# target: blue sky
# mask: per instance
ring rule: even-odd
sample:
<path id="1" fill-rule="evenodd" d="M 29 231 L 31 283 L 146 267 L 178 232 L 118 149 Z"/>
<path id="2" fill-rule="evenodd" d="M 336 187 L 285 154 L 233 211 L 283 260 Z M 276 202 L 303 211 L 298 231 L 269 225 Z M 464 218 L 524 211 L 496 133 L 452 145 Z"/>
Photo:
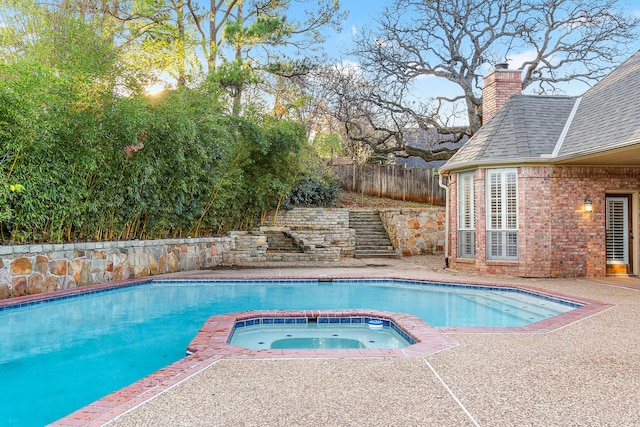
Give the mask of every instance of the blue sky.
<path id="1" fill-rule="evenodd" d="M 380 15 L 386 6 L 393 4 L 393 0 L 341 0 L 342 9 L 349 10 L 349 16 L 342 26 L 342 31 L 338 33 L 333 29 L 327 29 L 325 33 L 327 41 L 324 45 L 324 52 L 328 58 L 339 62 L 343 61 L 356 62 L 356 58 L 346 55 L 347 50 L 354 47 L 354 35 L 361 31 L 365 26 L 375 30 L 375 18 Z M 422 98 L 440 95 L 451 95 L 451 93 L 442 93 L 444 89 L 450 89 L 448 83 L 438 79 L 425 77 L 417 80 L 415 89 L 417 98 Z M 292 0 L 289 15 L 293 18 L 303 18 L 305 8 L 313 5 L 318 0 Z M 640 16 L 640 0 L 620 0 L 619 4 L 631 15 Z M 568 95 L 578 95 L 584 92 L 588 87 L 584 85 L 575 85 L 565 90 Z M 511 67 L 516 68 L 522 65 L 522 61 L 517 52 L 511 55 L 512 62 Z M 208 5 L 209 0 L 199 0 L 203 6 Z M 487 64 L 485 72 L 489 72 L 492 66 Z M 526 52 L 521 52 L 520 55 L 526 56 Z M 640 39 L 637 47 L 640 49 Z"/>
<path id="2" fill-rule="evenodd" d="M 350 11 L 349 16 L 343 26 L 342 32 L 338 33 L 332 31 L 328 35 L 325 45 L 327 56 L 348 61 L 355 61 L 355 58 L 344 55 L 344 52 L 353 46 L 353 36 L 365 27 L 375 28 L 374 19 L 384 10 L 385 6 L 392 4 L 394 0 L 341 0 L 342 7 Z M 416 83 L 416 89 L 424 97 L 435 96 L 437 91 L 442 96 L 443 85 L 448 85 L 440 80 L 435 84 L 433 78 L 424 78 Z M 640 0 L 620 0 L 619 4 L 628 14 L 640 17 Z M 564 89 L 568 95 L 579 95 L 589 88 L 582 84 L 575 84 Z M 520 66 L 523 59 L 517 54 L 513 54 L 510 59 L 512 59 L 511 67 L 516 68 Z M 526 57 L 526 52 L 521 52 L 522 57 Z M 487 73 L 492 66 L 487 65 Z M 640 49 L 640 40 L 638 40 L 638 49 Z"/>
<path id="3" fill-rule="evenodd" d="M 332 36 L 328 38 L 326 51 L 336 53 L 342 48 L 352 44 L 354 34 L 365 26 L 372 27 L 375 25 L 374 19 L 381 13 L 386 6 L 392 4 L 393 0 L 341 0 L 342 8 L 350 11 L 347 21 L 344 23 L 342 32 L 337 35 L 334 31 Z M 620 0 L 619 4 L 631 15 L 640 17 L 640 0 Z M 294 6 L 300 8 L 302 5 Z"/>

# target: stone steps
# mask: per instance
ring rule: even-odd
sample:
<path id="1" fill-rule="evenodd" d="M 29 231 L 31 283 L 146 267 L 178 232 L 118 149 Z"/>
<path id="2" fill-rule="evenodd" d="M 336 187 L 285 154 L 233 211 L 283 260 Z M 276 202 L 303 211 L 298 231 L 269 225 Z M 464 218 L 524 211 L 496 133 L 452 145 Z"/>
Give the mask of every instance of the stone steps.
<path id="1" fill-rule="evenodd" d="M 389 238 L 382 222 L 378 211 L 351 210 L 349 213 L 349 227 L 356 231 L 356 235 L 355 258 L 381 258 L 398 257 L 392 243 Z"/>
<path id="2" fill-rule="evenodd" d="M 281 231 L 266 231 L 265 234 L 267 238 L 267 253 L 303 253 L 303 251 L 295 242 L 290 236 Z"/>

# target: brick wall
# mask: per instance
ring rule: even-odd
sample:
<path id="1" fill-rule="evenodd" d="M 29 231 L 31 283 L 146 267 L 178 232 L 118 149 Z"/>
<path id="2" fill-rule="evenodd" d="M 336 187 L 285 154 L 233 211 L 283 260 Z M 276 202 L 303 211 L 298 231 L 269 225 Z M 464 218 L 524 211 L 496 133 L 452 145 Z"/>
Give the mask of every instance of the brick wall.
<path id="1" fill-rule="evenodd" d="M 597 277 L 606 275 L 605 216 L 605 200 L 607 193 L 634 192 L 640 188 L 640 168 L 572 167 L 537 167 L 531 166 L 518 169 L 519 261 L 507 261 L 487 260 L 485 232 L 486 225 L 484 169 L 477 170 L 475 175 L 476 229 L 476 257 L 472 259 L 457 258 L 457 182 L 455 173 L 450 180 L 450 264 L 452 268 L 463 271 L 531 277 Z M 593 203 L 593 213 L 583 212 L 583 201 L 588 195 Z"/>

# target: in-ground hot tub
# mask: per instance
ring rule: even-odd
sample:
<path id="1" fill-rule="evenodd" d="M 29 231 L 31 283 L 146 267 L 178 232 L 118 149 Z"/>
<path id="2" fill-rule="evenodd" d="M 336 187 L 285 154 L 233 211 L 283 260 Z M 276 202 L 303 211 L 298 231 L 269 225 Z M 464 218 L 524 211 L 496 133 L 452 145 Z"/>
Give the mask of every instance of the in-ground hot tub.
<path id="1" fill-rule="evenodd" d="M 233 345 L 255 350 L 268 349 L 359 349 L 403 348 L 416 343 L 414 339 L 410 337 L 408 333 L 389 319 L 380 319 L 362 316 L 350 316 L 348 317 L 327 317 L 263 318 L 259 317 L 235 322 L 234 328 L 228 342 Z"/>
<path id="2" fill-rule="evenodd" d="M 421 357 L 456 346 L 455 342 L 413 315 L 403 313 L 366 310 L 265 310 L 230 313 L 210 317 L 187 348 L 187 355 L 198 353 L 201 358 L 213 356 L 232 358 L 311 357 Z M 232 340 L 233 335 L 237 332 L 236 339 L 243 334 L 243 330 L 248 331 L 249 340 L 254 340 L 253 344 Z M 317 341 L 327 339 L 337 345 L 332 347 Z M 268 337 L 271 329 L 278 332 Z M 317 331 L 322 332 L 322 336 L 311 334 Z M 253 331 L 259 331 L 261 335 L 253 335 Z M 305 338 L 302 340 L 289 340 L 296 338 Z M 344 338 L 337 341 L 330 338 Z"/>

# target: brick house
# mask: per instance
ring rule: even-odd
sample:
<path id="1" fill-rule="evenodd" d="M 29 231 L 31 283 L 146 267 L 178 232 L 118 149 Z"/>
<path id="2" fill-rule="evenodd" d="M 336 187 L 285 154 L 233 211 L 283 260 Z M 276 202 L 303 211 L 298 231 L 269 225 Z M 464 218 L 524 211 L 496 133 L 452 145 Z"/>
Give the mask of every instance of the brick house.
<path id="1" fill-rule="evenodd" d="M 640 271 L 640 246 L 634 236 L 639 227 L 640 160 L 640 51 L 580 97 L 521 95 L 520 71 L 498 67 L 485 78 L 483 93 L 484 126 L 439 170 L 447 178 L 448 241 L 447 262 L 455 270 L 529 277 L 589 277 L 619 274 L 638 275 Z"/>

